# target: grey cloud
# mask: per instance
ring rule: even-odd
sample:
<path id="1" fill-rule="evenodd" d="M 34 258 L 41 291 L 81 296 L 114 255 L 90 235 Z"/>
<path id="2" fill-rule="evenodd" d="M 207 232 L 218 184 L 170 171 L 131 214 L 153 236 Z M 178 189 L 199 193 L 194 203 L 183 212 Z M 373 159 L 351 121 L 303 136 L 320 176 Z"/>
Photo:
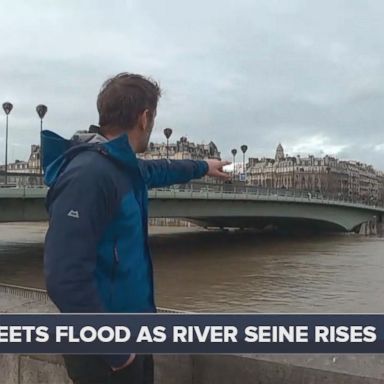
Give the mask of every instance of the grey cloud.
<path id="1" fill-rule="evenodd" d="M 34 108 L 37 103 L 47 103 L 49 110 L 45 122 L 46 126 L 66 136 L 97 121 L 95 101 L 99 87 L 107 77 L 124 70 L 144 73 L 159 80 L 165 91 L 159 109 L 157 125 L 153 140 L 163 140 L 162 128 L 169 126 L 174 129 L 174 139 L 186 134 L 196 142 L 214 140 L 228 159 L 231 147 L 247 143 L 252 156 L 273 155 L 274 147 L 281 141 L 289 154 L 299 147 L 319 153 L 337 148 L 337 156 L 365 161 L 384 169 L 383 131 L 384 55 L 382 16 L 384 5 L 380 0 L 359 1 L 355 0 L 300 0 L 280 1 L 274 0 L 208 1 L 181 2 L 176 0 L 156 1 L 56 1 L 35 0 L 22 5 L 18 2 L 8 2 L 7 12 L 1 15 L 0 32 L 5 38 L 0 46 L 0 100 L 11 100 L 16 105 L 11 117 L 14 156 L 20 158 L 27 156 L 30 143 L 37 141 L 36 129 L 38 122 Z M 0 145 L 0 162 L 3 158 L 3 145 Z M 323 142 L 316 142 L 316 137 L 323 137 Z M 0 138 L 3 130 L 0 122 Z"/>

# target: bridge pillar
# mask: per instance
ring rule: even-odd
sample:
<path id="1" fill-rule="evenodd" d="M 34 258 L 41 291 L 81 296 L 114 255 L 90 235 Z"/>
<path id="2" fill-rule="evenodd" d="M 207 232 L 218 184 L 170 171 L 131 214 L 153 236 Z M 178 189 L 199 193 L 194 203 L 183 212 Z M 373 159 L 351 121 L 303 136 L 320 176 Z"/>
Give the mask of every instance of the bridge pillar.
<path id="1" fill-rule="evenodd" d="M 379 216 L 374 216 L 368 220 L 368 221 L 361 224 L 359 234 L 368 236 L 371 235 L 380 235 L 382 232 L 383 228 L 382 215 L 377 215 Z"/>
<path id="2" fill-rule="evenodd" d="M 377 228 L 377 235 L 381 237 L 384 236 L 384 228 L 383 215 L 381 214 L 380 213 L 377 217 L 377 224 L 376 222 Z"/>

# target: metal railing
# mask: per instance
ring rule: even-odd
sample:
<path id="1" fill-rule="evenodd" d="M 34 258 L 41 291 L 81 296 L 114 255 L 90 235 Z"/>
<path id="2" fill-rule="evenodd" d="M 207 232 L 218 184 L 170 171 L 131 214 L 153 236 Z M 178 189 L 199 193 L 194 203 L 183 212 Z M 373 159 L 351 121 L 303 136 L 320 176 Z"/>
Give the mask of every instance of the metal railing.
<path id="1" fill-rule="evenodd" d="M 240 200 L 238 199 L 285 201 L 342 205 L 373 209 L 384 210 L 384 202 L 371 199 L 363 199 L 348 197 L 344 195 L 334 193 L 316 192 L 306 191 L 294 189 L 278 189 L 264 188 L 248 185 L 218 184 L 195 182 L 191 182 L 186 184 L 179 184 L 151 190 L 149 194 L 149 198 L 166 198 L 173 197 L 182 198 Z M 20 186 L 10 185 L 4 186 L 0 185 L 0 197 L 31 198 L 35 198 L 44 197 L 47 190 L 47 188 L 41 185 L 27 186 L 29 185 Z"/>
<path id="2" fill-rule="evenodd" d="M 9 295 L 16 296 L 29 299 L 29 300 L 39 302 L 47 303 L 51 303 L 51 301 L 46 290 L 44 289 L 35 288 L 24 286 L 14 285 L 0 282 L 0 295 Z M 183 311 L 169 308 L 161 307 L 157 307 L 157 311 L 161 313 L 190 313 L 192 312 Z"/>

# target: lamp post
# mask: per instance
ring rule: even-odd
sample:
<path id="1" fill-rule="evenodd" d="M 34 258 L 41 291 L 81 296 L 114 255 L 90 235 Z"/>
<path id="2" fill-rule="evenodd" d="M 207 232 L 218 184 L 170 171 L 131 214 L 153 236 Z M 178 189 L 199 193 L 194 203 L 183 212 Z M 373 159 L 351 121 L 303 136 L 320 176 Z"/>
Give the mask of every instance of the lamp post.
<path id="1" fill-rule="evenodd" d="M 237 149 L 232 149 L 231 151 L 233 158 L 233 178 L 235 178 L 235 169 L 236 165 L 235 161 L 237 152 Z"/>
<path id="2" fill-rule="evenodd" d="M 167 160 L 169 157 L 169 139 L 172 134 L 172 132 L 173 132 L 171 128 L 165 128 L 163 132 L 167 140 L 166 153 Z"/>
<path id="3" fill-rule="evenodd" d="M 12 110 L 13 109 L 13 105 L 9 102 L 5 102 L 2 106 L 4 111 L 6 115 L 6 129 L 5 148 L 5 185 L 7 185 L 7 180 L 8 160 L 8 116 Z"/>
<path id="4" fill-rule="evenodd" d="M 42 143 L 41 136 L 43 125 L 43 119 L 48 110 L 47 106 L 43 105 L 44 104 L 40 104 L 36 107 L 36 111 L 40 119 L 40 141 L 39 160 L 39 170 L 40 178 L 42 175 Z"/>
<path id="5" fill-rule="evenodd" d="M 246 178 L 245 163 L 245 154 L 248 148 L 247 145 L 243 145 L 240 147 L 243 154 L 243 170 L 244 178 L 244 182 L 246 182 Z"/>

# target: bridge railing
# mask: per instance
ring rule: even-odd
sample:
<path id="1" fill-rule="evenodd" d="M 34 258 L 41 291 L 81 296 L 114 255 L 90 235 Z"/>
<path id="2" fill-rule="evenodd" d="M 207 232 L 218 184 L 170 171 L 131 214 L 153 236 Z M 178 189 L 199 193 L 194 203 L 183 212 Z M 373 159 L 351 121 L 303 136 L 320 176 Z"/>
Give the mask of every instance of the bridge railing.
<path id="1" fill-rule="evenodd" d="M 151 191 L 151 196 L 155 197 L 161 195 L 156 192 L 166 192 L 174 196 L 181 196 L 199 198 L 212 197 L 217 198 L 221 197 L 226 199 L 230 197 L 236 199 L 240 199 L 256 197 L 264 198 L 270 200 L 276 200 L 310 202 L 317 202 L 325 204 L 330 204 L 334 203 L 364 207 L 376 208 L 384 208 L 384 202 L 373 199 L 363 199 L 355 197 L 354 198 L 339 194 L 319 192 L 315 192 L 293 189 L 279 189 L 265 188 L 249 185 L 225 184 L 218 184 L 198 182 L 191 182 L 186 184 L 180 184 L 162 188 L 158 188 Z M 0 185 L 0 197 L 43 197 L 47 188 L 42 185 L 16 185 L 12 184 L 4 185 Z"/>
<path id="2" fill-rule="evenodd" d="M 160 191 L 176 192 L 182 192 L 189 193 L 193 196 L 209 194 L 218 194 L 224 196 L 232 195 L 241 197 L 250 196 L 270 197 L 272 199 L 280 199 L 278 198 L 299 200 L 316 201 L 325 203 L 330 202 L 330 203 L 335 202 L 356 205 L 362 205 L 372 207 L 384 207 L 384 203 L 372 198 L 370 199 L 361 199 L 349 197 L 344 195 L 318 192 L 314 192 L 294 189 L 279 189 L 265 188 L 254 186 L 223 184 L 214 184 L 191 182 L 191 183 L 175 185 L 169 187 L 159 188 L 155 190 Z"/>

